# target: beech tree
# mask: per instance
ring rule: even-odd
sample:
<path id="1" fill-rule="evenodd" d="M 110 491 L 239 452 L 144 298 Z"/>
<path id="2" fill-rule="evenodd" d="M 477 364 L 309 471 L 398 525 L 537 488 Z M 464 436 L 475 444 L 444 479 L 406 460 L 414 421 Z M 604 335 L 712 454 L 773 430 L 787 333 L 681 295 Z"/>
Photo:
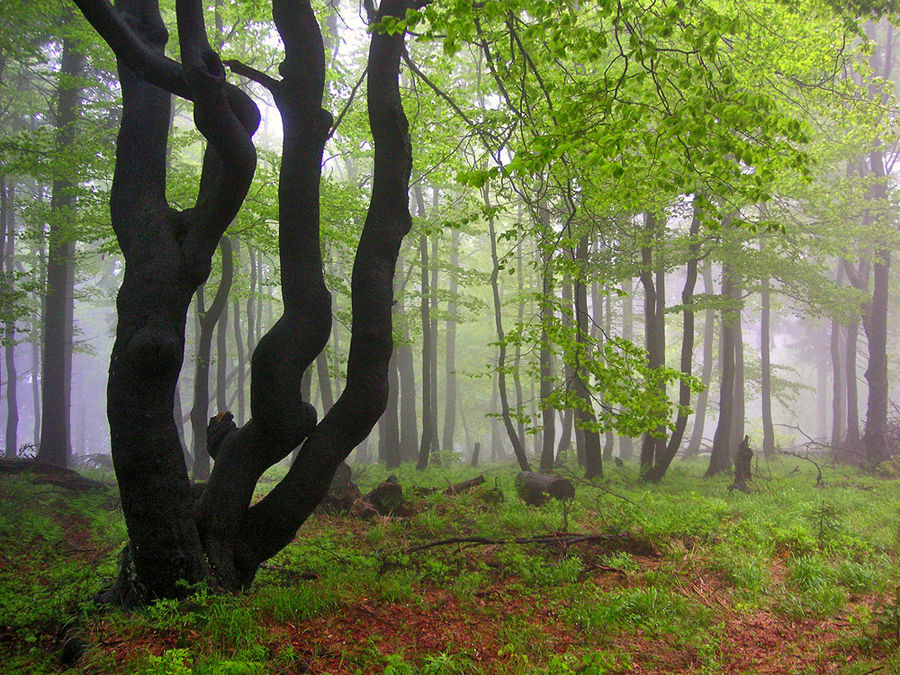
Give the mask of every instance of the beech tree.
<path id="1" fill-rule="evenodd" d="M 176 0 L 181 62 L 165 57 L 167 34 L 156 0 L 120 0 L 115 8 L 106 0 L 75 0 L 85 16 L 116 54 L 123 94 L 123 108 L 110 206 L 113 227 L 126 261 L 124 279 L 117 298 L 118 324 L 109 373 L 108 408 L 113 458 L 129 536 L 119 579 L 104 599 L 129 604 L 184 594 L 190 585 L 204 580 L 230 590 L 251 584 L 259 564 L 287 545 L 324 495 L 337 466 L 366 437 L 386 406 L 391 337 L 392 279 L 401 241 L 411 226 L 407 196 L 412 150 L 399 92 L 399 63 L 405 36 L 395 25 L 412 5 L 406 0 L 383 0 L 377 9 L 366 3 L 373 30 L 368 61 L 368 111 L 375 146 L 372 194 L 352 273 L 352 332 L 345 390 L 321 421 L 301 393 L 301 377 L 326 344 L 331 329 L 331 298 L 324 282 L 319 237 L 319 193 L 323 148 L 332 128 L 332 116 L 321 108 L 326 75 L 323 40 L 309 0 L 272 0 L 273 20 L 286 48 L 278 79 L 234 61 L 228 66 L 269 89 L 282 116 L 284 136 L 279 192 L 279 237 L 284 313 L 256 345 L 251 364 L 251 419 L 238 429 L 227 414 L 212 418 L 207 447 L 216 461 L 206 488 L 192 491 L 173 419 L 173 395 L 183 360 L 186 316 L 192 295 L 210 273 L 211 259 L 225 230 L 242 205 L 255 170 L 256 154 L 252 138 L 261 117 L 250 97 L 226 81 L 225 66 L 208 42 L 200 0 Z M 207 141 L 196 204 L 180 211 L 167 204 L 165 163 L 171 94 L 193 101 L 195 125 Z M 286 477 L 259 503 L 249 506 L 256 482 L 265 470 L 300 446 Z"/>

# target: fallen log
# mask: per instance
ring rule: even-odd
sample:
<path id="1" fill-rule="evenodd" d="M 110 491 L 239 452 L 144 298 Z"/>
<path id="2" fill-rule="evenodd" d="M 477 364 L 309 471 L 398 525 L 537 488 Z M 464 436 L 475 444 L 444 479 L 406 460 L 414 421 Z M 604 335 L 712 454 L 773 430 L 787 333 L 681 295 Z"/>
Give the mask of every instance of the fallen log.
<path id="1" fill-rule="evenodd" d="M 516 481 L 516 486 L 521 499 L 530 505 L 540 505 L 552 498 L 564 500 L 573 499 L 575 495 L 575 488 L 569 480 L 560 477 L 524 471 L 518 474 Z"/>
<path id="2" fill-rule="evenodd" d="M 470 490 L 475 487 L 484 483 L 485 479 L 483 475 L 479 475 L 471 479 L 452 485 L 443 491 L 445 495 L 455 495 L 463 493 Z"/>
<path id="3" fill-rule="evenodd" d="M 112 485 L 110 484 L 88 478 L 73 470 L 46 463 L 38 462 L 34 460 L 0 459 L 0 474 L 24 474 L 35 484 L 47 484 L 75 491 L 79 491 L 99 489 L 104 490 Z"/>

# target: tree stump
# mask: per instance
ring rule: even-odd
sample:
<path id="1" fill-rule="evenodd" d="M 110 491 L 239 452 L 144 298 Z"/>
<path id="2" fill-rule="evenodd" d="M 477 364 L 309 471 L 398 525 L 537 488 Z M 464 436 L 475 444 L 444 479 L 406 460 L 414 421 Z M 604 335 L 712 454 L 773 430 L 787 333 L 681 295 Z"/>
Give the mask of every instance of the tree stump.
<path id="1" fill-rule="evenodd" d="M 350 466 L 343 462 L 339 466 L 331 483 L 327 494 L 318 507 L 318 511 L 333 515 L 342 512 L 349 511 L 361 496 L 359 489 L 352 481 L 352 472 Z"/>
<path id="2" fill-rule="evenodd" d="M 474 446 L 473 451 L 471 457 L 470 466 L 474 468 L 478 466 L 481 444 L 476 442 Z"/>
<path id="3" fill-rule="evenodd" d="M 353 514 L 359 516 L 387 515 L 404 516 L 409 515 L 409 507 L 403 497 L 402 488 L 395 476 L 389 476 L 386 480 L 364 496 L 356 500 L 352 509 Z"/>
<path id="4" fill-rule="evenodd" d="M 564 478 L 531 472 L 524 471 L 517 474 L 516 485 L 520 496 L 528 505 L 540 505 L 552 498 L 565 500 L 575 498 L 575 489 L 571 482 Z"/>
<path id="5" fill-rule="evenodd" d="M 746 493 L 750 492 L 748 484 L 752 479 L 752 468 L 751 468 L 753 453 L 749 446 L 749 436 L 745 435 L 744 439 L 739 446 L 735 461 L 735 469 L 734 482 L 730 487 L 730 491 L 735 489 Z"/>

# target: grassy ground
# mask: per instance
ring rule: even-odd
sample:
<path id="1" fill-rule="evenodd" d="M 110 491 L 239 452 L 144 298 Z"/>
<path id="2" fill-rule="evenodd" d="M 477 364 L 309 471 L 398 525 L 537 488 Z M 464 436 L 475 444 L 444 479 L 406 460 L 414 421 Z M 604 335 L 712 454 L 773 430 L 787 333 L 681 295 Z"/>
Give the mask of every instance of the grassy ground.
<path id="1" fill-rule="evenodd" d="M 163 601 L 136 613 L 101 609 L 86 600 L 112 577 L 125 532 L 114 493 L 78 496 L 19 477 L 0 478 L 0 660 L 4 672 L 62 672 L 61 649 L 87 645 L 72 672 L 115 673 L 431 673 L 605 673 L 609 672 L 900 673 L 900 494 L 898 484 L 843 469 L 825 470 L 826 487 L 815 487 L 815 469 L 791 457 L 761 471 L 750 495 L 728 491 L 729 479 L 701 479 L 704 465 L 677 463 L 659 487 L 638 484 L 635 467 L 609 468 L 607 480 L 596 487 L 579 481 L 576 501 L 528 508 L 515 495 L 512 466 L 487 468 L 485 488 L 451 498 L 442 494 L 414 497 L 413 486 L 442 487 L 478 472 L 461 466 L 418 474 L 408 466 L 396 472 L 411 502 L 413 516 L 401 519 L 316 516 L 302 528 L 296 541 L 262 569 L 252 592 L 218 597 L 201 588 L 183 602 Z M 387 476 L 382 468 L 368 467 L 355 477 L 365 489 Z M 581 541 L 552 536 L 563 532 L 598 535 Z M 475 537 L 483 541 L 422 546 L 437 541 Z"/>

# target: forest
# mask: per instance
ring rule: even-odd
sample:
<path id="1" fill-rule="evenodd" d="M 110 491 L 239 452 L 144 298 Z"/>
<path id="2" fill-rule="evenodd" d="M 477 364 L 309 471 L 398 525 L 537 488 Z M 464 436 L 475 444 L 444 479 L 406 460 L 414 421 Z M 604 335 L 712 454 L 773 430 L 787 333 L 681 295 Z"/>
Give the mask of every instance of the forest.
<path id="1" fill-rule="evenodd" d="M 0 658 L 5 672 L 178 673 L 867 673 L 900 671 L 900 286 L 890 255 L 900 244 L 897 183 L 900 5 L 892 0 L 360 0 L 5 0 L 0 17 L 0 348 Z"/>

